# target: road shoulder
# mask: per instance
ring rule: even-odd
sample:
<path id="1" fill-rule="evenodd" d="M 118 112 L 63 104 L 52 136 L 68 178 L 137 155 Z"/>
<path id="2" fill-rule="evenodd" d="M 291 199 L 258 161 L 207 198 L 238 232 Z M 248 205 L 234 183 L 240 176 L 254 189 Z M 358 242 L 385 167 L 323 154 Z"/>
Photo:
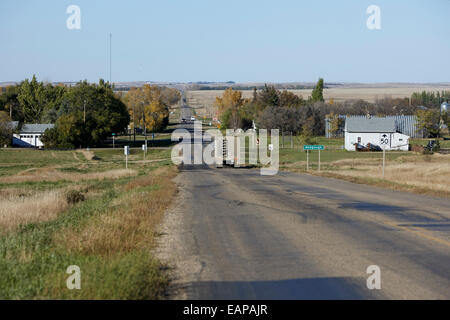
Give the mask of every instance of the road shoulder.
<path id="1" fill-rule="evenodd" d="M 200 260 L 193 252 L 193 238 L 187 227 L 188 223 L 189 204 L 192 197 L 188 190 L 186 176 L 181 172 L 174 180 L 178 189 L 176 200 L 172 206 L 167 210 L 163 221 L 158 229 L 159 235 L 154 253 L 158 259 L 167 267 L 167 272 L 170 280 L 170 284 L 167 291 L 166 298 L 173 300 L 184 300 L 188 298 L 189 285 L 197 279 L 202 267 Z"/>

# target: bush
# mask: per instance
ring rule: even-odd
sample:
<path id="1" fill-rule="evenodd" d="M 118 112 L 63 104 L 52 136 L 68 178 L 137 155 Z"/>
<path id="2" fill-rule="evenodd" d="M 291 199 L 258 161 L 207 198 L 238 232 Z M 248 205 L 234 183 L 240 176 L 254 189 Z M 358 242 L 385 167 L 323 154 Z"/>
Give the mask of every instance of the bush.
<path id="1" fill-rule="evenodd" d="M 71 190 L 66 193 L 66 200 L 69 205 L 73 205 L 83 201 L 85 200 L 85 198 L 84 194 L 79 191 L 75 190 Z"/>
<path id="2" fill-rule="evenodd" d="M 4 111 L 0 111 L 0 147 L 2 147 L 5 145 L 10 146 L 12 141 L 13 132 L 13 128 L 11 126 L 9 120 L 10 122 L 9 116 Z"/>

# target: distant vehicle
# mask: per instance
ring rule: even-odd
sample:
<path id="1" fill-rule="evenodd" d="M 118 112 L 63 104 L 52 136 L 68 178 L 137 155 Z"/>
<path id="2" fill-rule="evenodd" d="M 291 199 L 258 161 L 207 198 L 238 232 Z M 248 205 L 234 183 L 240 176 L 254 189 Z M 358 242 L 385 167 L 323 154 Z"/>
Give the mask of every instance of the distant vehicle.
<path id="1" fill-rule="evenodd" d="M 195 116 L 191 116 L 190 120 L 193 121 L 197 120 L 196 119 Z"/>
<path id="2" fill-rule="evenodd" d="M 186 123 L 186 119 L 182 118 L 181 121 L 182 123 Z"/>

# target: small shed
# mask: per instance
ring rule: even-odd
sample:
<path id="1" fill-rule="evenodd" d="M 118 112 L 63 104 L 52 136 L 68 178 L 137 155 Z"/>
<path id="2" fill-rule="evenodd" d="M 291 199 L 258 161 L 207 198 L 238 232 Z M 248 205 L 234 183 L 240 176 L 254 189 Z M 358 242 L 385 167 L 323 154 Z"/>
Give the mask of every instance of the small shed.
<path id="1" fill-rule="evenodd" d="M 21 147 L 35 147 L 39 148 L 44 146 L 40 138 L 44 134 L 45 130 L 49 129 L 54 127 L 54 124 L 23 124 L 20 132 L 13 135 L 13 145 Z"/>
<path id="2" fill-rule="evenodd" d="M 374 146 L 378 146 L 382 149 L 389 150 L 398 150 L 409 151 L 409 136 L 396 132 L 396 124 L 395 119 L 389 118 L 365 117 L 367 118 L 347 118 L 346 120 L 344 132 L 345 136 L 345 149 L 349 151 L 355 151 L 357 146 L 366 147 L 369 143 Z"/>

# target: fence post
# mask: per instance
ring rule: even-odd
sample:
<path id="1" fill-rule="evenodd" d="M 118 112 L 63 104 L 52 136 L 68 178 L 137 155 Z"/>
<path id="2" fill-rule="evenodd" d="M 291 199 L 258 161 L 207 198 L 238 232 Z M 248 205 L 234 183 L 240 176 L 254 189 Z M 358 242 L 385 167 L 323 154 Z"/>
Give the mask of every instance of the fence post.
<path id="1" fill-rule="evenodd" d="M 320 173 L 321 168 L 320 153 L 321 155 L 320 148 L 318 151 L 318 170 Z"/>
<path id="2" fill-rule="evenodd" d="M 292 131 L 290 132 L 291 140 L 291 150 L 293 147 L 293 138 Z"/>
<path id="3" fill-rule="evenodd" d="M 306 171 L 309 171 L 309 150 L 306 150 L 307 154 L 307 164 Z"/>

